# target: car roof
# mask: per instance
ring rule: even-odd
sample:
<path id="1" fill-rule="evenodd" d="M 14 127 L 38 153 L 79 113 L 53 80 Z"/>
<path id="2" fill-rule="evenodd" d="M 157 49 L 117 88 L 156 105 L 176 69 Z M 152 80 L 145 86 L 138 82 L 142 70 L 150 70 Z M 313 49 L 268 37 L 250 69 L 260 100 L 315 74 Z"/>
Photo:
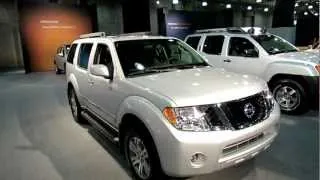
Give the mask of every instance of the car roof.
<path id="1" fill-rule="evenodd" d="M 115 36 L 107 36 L 101 37 L 83 38 L 77 39 L 72 43 L 86 43 L 98 41 L 104 40 L 113 42 L 124 41 L 138 40 L 153 39 L 177 39 L 174 37 L 156 36 L 150 35 L 121 35 L 117 36 L 117 35 Z"/>

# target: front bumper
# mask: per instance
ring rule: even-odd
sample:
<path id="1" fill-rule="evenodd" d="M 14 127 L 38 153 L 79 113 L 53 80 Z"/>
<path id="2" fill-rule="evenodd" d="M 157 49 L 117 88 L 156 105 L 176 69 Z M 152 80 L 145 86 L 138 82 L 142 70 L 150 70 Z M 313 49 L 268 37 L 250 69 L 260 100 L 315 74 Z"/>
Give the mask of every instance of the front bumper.
<path id="1" fill-rule="evenodd" d="M 200 132 L 189 132 L 179 131 L 168 125 L 171 133 L 163 142 L 157 142 L 161 143 L 160 148 L 158 147 L 159 154 L 163 170 L 167 175 L 177 177 L 185 177 L 209 173 L 228 167 L 232 166 L 251 158 L 268 148 L 278 134 L 279 128 L 280 111 L 278 105 L 276 105 L 269 118 L 253 126 L 241 130 L 233 131 Z M 198 157 L 199 153 L 202 157 L 200 161 L 194 162 L 194 157 Z"/>
<path id="2" fill-rule="evenodd" d="M 304 76 L 304 78 L 307 84 L 308 90 L 307 94 L 308 98 L 308 103 L 311 107 L 312 108 L 319 108 L 319 88 L 320 84 L 319 80 L 319 76 Z"/>

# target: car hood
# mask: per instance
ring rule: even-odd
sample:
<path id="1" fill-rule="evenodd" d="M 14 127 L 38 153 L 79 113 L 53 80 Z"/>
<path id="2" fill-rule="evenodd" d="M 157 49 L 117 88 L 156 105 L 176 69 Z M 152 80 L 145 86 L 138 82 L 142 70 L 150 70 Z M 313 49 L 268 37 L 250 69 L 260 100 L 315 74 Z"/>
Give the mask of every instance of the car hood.
<path id="1" fill-rule="evenodd" d="M 319 64 L 320 62 L 320 55 L 314 54 L 316 53 L 306 52 L 289 52 L 291 53 L 286 53 L 276 54 L 275 56 L 286 59 L 287 60 L 293 60 L 298 61 L 309 62 Z"/>
<path id="2" fill-rule="evenodd" d="M 200 68 L 184 70 L 179 70 L 151 75 L 142 76 L 128 79 L 130 81 L 143 88 L 166 97 L 173 101 L 178 106 L 187 106 L 219 103 L 239 99 L 256 94 L 267 88 L 267 86 L 265 82 L 257 77 L 248 75 L 242 75 L 225 71 L 226 70 L 209 67 L 204 68 Z"/>

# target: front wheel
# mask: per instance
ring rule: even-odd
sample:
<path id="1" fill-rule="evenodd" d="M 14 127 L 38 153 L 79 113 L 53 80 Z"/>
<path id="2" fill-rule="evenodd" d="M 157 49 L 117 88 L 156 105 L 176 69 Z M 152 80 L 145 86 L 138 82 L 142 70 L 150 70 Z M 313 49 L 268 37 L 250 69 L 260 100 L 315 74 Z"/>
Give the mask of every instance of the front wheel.
<path id="1" fill-rule="evenodd" d="M 161 168 L 158 156 L 156 151 L 152 140 L 150 136 L 132 130 L 128 130 L 130 131 L 126 133 L 124 140 L 124 150 L 126 158 L 130 166 L 132 171 L 135 178 L 140 180 L 163 179 L 164 177 Z"/>
<path id="2" fill-rule="evenodd" d="M 299 114 L 305 112 L 307 109 L 307 98 L 305 89 L 303 88 L 301 84 L 296 81 L 289 79 L 285 79 L 279 81 L 275 83 L 273 90 L 273 94 L 275 99 L 280 106 L 281 110 L 285 113 L 290 114 Z"/>

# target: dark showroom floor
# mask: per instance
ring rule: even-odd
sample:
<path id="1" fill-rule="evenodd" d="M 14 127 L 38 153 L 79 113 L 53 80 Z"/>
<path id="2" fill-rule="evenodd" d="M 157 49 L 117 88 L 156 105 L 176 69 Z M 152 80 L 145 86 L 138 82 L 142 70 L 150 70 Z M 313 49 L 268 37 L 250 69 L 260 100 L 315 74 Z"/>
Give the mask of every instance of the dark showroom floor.
<path id="1" fill-rule="evenodd" d="M 35 73 L 27 75 L 21 74 L 0 75 L 0 179 L 9 180 L 92 180 L 123 180 L 130 179 L 130 174 L 123 160 L 119 154 L 116 146 L 106 141 L 90 127 L 82 127 L 73 121 L 66 97 L 66 84 L 64 75 L 57 76 L 53 73 Z M 319 179 L 317 175 L 319 154 L 318 143 L 318 114 L 314 110 L 302 116 L 282 116 L 280 134 L 270 149 L 256 157 L 256 159 L 241 164 L 237 167 L 233 167 L 216 173 L 193 178 L 191 180 L 204 180 L 208 179 L 225 180 L 298 180 L 314 180 Z"/>

